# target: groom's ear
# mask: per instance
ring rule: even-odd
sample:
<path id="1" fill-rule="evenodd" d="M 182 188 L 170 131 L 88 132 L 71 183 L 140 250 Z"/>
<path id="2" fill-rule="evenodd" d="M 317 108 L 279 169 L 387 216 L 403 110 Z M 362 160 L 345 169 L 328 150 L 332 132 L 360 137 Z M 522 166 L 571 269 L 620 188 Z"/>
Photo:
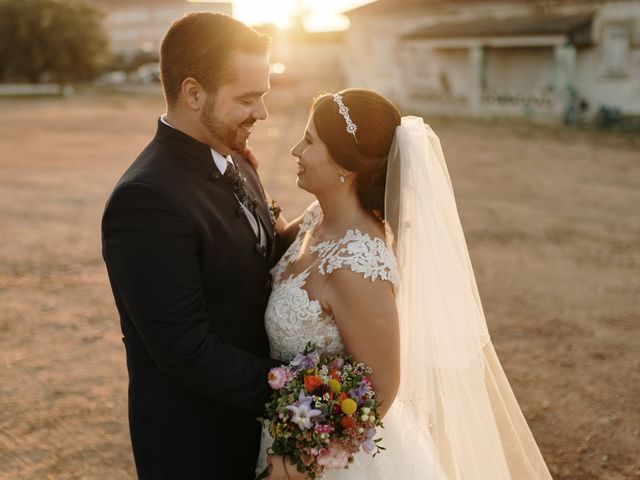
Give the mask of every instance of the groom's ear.
<path id="1" fill-rule="evenodd" d="M 188 77 L 181 83 L 181 89 L 182 99 L 185 105 L 192 111 L 199 111 L 205 103 L 205 96 L 204 91 L 198 81 L 192 77 Z"/>

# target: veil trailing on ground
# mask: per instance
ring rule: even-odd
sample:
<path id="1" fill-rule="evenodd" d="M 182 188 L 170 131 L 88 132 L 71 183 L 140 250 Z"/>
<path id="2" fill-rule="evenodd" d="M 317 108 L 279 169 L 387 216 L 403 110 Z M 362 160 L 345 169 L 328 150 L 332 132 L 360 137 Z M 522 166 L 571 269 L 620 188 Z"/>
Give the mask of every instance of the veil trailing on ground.
<path id="1" fill-rule="evenodd" d="M 495 480 L 552 479 L 504 373 L 491 342 L 457 210 L 453 190 L 439 140 L 431 128 L 419 117 L 404 117 L 396 133 L 389 157 L 385 205 L 385 215 L 390 232 L 388 241 L 396 252 L 400 277 L 396 299 L 400 321 L 402 378 L 392 415 L 402 424 L 403 442 L 411 450 L 417 443 L 430 443 L 438 466 L 431 468 L 432 478 L 452 480 L 488 479 Z M 404 467 L 402 480 L 423 478 L 420 473 Z"/>

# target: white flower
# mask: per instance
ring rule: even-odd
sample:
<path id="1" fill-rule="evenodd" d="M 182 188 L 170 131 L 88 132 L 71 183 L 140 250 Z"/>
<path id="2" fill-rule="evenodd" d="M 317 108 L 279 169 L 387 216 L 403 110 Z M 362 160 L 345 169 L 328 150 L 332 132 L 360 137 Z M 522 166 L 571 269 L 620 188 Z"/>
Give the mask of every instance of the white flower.
<path id="1" fill-rule="evenodd" d="M 306 397 L 302 391 L 299 397 L 299 400 L 296 404 L 285 407 L 292 413 L 291 421 L 299 426 L 300 429 L 305 430 L 312 427 L 311 419 L 318 416 L 322 413 L 320 410 L 311 408 L 312 397 Z"/>

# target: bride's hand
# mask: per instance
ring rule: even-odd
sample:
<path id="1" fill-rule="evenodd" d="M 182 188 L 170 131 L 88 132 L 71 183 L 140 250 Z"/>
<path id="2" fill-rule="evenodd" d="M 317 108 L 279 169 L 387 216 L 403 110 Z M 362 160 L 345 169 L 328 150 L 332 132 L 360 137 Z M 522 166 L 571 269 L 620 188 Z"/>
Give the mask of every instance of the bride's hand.
<path id="1" fill-rule="evenodd" d="M 298 472 L 296 465 L 291 463 L 288 458 L 277 455 L 268 455 L 267 462 L 272 468 L 270 473 L 266 480 L 304 480 L 307 478 L 306 474 Z M 286 460 L 286 471 L 284 464 Z"/>
<path id="2" fill-rule="evenodd" d="M 253 168 L 257 171 L 259 163 L 258 159 L 256 157 L 251 148 L 251 147 L 246 146 L 242 152 L 241 152 L 245 159 L 250 163 Z"/>

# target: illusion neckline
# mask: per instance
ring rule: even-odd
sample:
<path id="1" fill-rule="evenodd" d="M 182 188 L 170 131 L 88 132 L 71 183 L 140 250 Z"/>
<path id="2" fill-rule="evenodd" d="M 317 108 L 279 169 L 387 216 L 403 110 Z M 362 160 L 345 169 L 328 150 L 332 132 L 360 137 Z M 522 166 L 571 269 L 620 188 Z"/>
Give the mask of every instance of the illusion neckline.
<path id="1" fill-rule="evenodd" d="M 337 243 L 341 242 L 352 233 L 357 236 L 360 236 L 367 240 L 374 240 L 378 239 L 385 243 L 385 241 L 381 236 L 369 234 L 368 232 L 364 232 L 357 228 L 348 228 L 342 236 L 336 236 L 328 239 L 322 240 L 315 244 L 309 247 L 311 252 L 314 253 L 314 249 L 318 249 L 320 245 L 332 242 Z M 318 239 L 314 234 L 319 225 L 324 218 L 324 213 L 318 201 L 318 215 L 315 224 L 310 226 L 304 233 L 313 238 Z"/>

